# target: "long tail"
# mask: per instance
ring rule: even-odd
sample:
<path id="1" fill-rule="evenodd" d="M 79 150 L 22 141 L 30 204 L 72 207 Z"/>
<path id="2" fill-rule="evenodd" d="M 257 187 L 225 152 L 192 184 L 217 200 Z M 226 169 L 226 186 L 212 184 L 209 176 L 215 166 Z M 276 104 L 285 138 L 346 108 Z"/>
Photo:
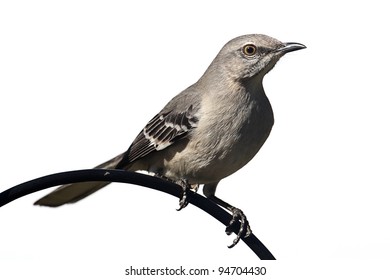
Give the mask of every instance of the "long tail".
<path id="1" fill-rule="evenodd" d="M 34 205 L 57 207 L 67 203 L 74 203 L 86 197 L 104 187 L 111 182 L 102 182 L 94 181 L 92 182 L 86 182 L 70 184 L 63 185 L 53 191 L 47 195 L 43 197 L 34 203 Z M 99 165 L 94 168 L 103 169 L 112 169 L 116 168 L 117 164 L 122 160 L 124 154 L 120 154 L 106 162 Z"/>

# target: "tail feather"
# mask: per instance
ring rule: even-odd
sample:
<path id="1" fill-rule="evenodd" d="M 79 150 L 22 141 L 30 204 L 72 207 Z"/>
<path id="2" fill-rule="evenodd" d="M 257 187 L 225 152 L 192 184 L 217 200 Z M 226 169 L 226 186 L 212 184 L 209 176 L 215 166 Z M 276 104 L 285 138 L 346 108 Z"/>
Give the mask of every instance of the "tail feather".
<path id="1" fill-rule="evenodd" d="M 70 184 L 63 185 L 53 191 L 47 195 L 43 197 L 34 203 L 34 205 L 57 207 L 69 203 L 74 203 L 86 197 L 104 187 L 111 182 L 107 182 L 94 181 L 90 182 L 85 182 Z M 95 167 L 97 169 L 115 169 L 120 161 L 122 160 L 124 154 L 120 154 L 110 160 Z"/>

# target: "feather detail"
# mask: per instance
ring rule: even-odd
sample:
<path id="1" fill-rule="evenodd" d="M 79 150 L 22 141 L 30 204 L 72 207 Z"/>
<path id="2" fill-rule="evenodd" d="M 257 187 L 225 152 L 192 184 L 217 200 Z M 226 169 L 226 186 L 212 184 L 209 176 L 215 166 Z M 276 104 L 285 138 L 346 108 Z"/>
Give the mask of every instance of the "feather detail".
<path id="1" fill-rule="evenodd" d="M 197 126 L 198 120 L 193 109 L 192 105 L 185 111 L 179 112 L 171 111 L 160 113 L 150 120 L 141 133 L 139 134 L 130 147 L 128 151 L 128 159 L 130 163 L 154 151 L 159 151 L 164 149 L 171 145 L 177 140 L 187 136 L 189 132 Z"/>

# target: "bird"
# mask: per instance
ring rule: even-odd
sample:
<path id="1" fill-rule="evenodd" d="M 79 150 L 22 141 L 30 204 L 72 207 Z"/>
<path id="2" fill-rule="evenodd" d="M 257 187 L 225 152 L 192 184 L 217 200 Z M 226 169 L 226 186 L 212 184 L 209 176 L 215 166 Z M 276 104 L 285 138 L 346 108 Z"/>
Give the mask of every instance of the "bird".
<path id="1" fill-rule="evenodd" d="M 165 105 L 162 110 L 148 122 L 125 152 L 95 167 L 102 169 L 121 169 L 129 171 L 145 171 L 178 184 L 183 190 L 179 203 L 179 210 L 187 205 L 187 191 L 192 190 L 197 191 L 199 185 L 203 185 L 203 194 L 209 199 L 232 213 L 232 219 L 226 230 L 226 234 L 231 234 L 233 225 L 239 222 L 239 231 L 229 248 L 234 247 L 240 239 L 248 237 L 252 232 L 247 219 L 243 211 L 224 201 L 215 195 L 217 186 L 220 181 L 245 166 L 258 152 L 268 138 L 274 123 L 274 114 L 269 100 L 263 88 L 263 78 L 275 65 L 282 56 L 287 53 L 307 48 L 303 44 L 292 42 L 285 43 L 264 34 L 247 34 L 232 39 L 224 45 L 199 80 L 181 92 Z M 77 202 L 109 184 L 111 182 L 82 182 L 61 186 L 33 204 L 38 205 L 56 207 L 64 204 Z"/>

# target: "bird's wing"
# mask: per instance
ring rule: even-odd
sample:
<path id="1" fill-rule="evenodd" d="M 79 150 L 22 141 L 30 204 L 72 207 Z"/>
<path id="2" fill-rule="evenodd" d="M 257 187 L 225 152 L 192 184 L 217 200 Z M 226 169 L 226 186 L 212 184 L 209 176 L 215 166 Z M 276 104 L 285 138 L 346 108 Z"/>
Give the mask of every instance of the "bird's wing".
<path id="1" fill-rule="evenodd" d="M 137 136 L 125 155 L 124 160 L 119 164 L 118 169 L 125 165 L 133 162 L 149 154 L 154 151 L 159 151 L 164 149 L 171 145 L 176 141 L 188 135 L 193 129 L 197 127 L 198 119 L 195 115 L 195 111 L 192 105 L 185 111 L 179 111 L 172 110 L 164 112 L 161 112 L 148 122 L 144 129 Z"/>

